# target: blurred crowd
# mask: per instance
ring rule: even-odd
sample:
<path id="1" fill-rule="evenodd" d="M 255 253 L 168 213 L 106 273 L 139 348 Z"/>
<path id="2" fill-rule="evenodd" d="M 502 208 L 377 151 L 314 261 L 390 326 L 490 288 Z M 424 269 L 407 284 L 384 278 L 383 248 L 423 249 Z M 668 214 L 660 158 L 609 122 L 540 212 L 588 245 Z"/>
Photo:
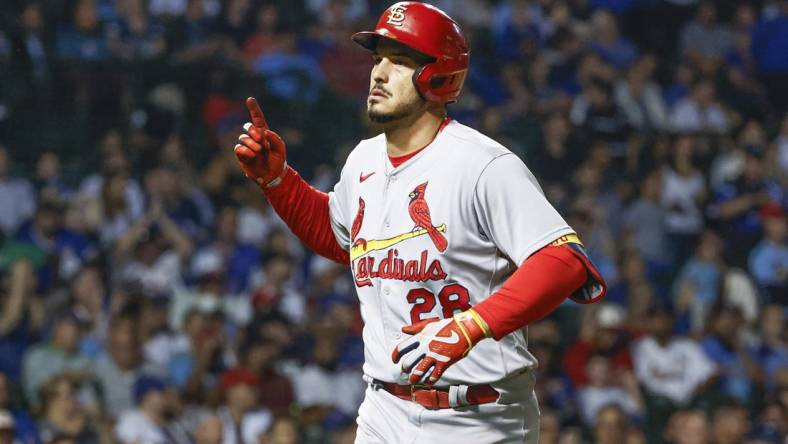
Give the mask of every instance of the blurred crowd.
<path id="1" fill-rule="evenodd" d="M 356 410 L 363 396 L 361 322 L 349 270 L 306 252 L 237 168 L 232 149 L 246 119 L 242 99 L 256 95 L 272 126 L 288 143 L 289 162 L 318 188 L 329 191 L 350 148 L 377 131 L 366 122 L 364 109 L 371 58 L 348 39 L 353 31 L 372 28 L 386 0 L 1 0 L 0 23 L 0 443 L 352 443 Z M 541 443 L 759 444 L 788 442 L 788 255 L 786 218 L 788 174 L 788 0 L 443 0 L 433 2 L 460 21 L 472 45 L 471 67 L 461 101 L 449 107 L 450 115 L 503 143 L 524 159 L 553 203 L 577 231 L 610 285 L 606 301 L 588 307 L 566 302 L 552 316 L 529 327 L 529 348 L 539 361 L 537 391 L 542 410 Z"/>

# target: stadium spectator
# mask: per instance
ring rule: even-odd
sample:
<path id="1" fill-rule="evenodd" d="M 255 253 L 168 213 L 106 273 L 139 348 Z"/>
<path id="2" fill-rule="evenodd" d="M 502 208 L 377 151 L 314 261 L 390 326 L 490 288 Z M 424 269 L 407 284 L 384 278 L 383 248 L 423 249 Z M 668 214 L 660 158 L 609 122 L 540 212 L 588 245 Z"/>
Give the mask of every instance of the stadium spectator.
<path id="1" fill-rule="evenodd" d="M 764 233 L 764 238 L 752 249 L 749 259 L 749 271 L 761 289 L 772 301 L 786 303 L 785 295 L 788 291 L 788 246 L 786 246 L 786 236 L 788 228 L 785 213 L 779 203 L 772 202 L 763 206 L 760 211 Z"/>
<path id="2" fill-rule="evenodd" d="M 0 418 L 5 413 L 11 419 L 6 421 L 6 424 L 13 424 L 13 434 L 14 442 L 20 442 L 26 444 L 34 444 L 38 442 L 38 427 L 36 421 L 20 406 L 18 402 L 14 403 L 12 398 L 14 393 L 12 384 L 8 377 L 0 371 Z M 4 420 L 0 419 L 0 425 Z"/>
<path id="3" fill-rule="evenodd" d="M 762 207 L 780 194 L 779 188 L 773 180 L 765 175 L 762 153 L 758 147 L 751 147 L 746 151 L 743 170 L 739 176 L 718 186 L 714 191 L 714 195 L 710 209 L 711 213 L 718 218 L 726 240 L 727 255 L 733 264 L 745 267 L 747 259 L 746 253 L 752 249 L 759 239 L 762 228 L 759 212 Z"/>
<path id="4" fill-rule="evenodd" d="M 589 383 L 590 376 L 587 372 L 588 364 L 592 357 L 599 354 L 608 357 L 611 361 L 611 368 L 617 372 L 631 371 L 633 366 L 629 346 L 629 338 L 624 330 L 625 324 L 625 311 L 620 305 L 613 303 L 603 303 L 593 311 L 586 311 L 586 315 L 581 325 L 581 330 L 577 341 L 568 347 L 564 357 L 564 365 L 568 375 L 575 387 L 581 387 Z"/>
<path id="5" fill-rule="evenodd" d="M 626 438 L 630 434 L 631 423 L 622 407 L 615 404 L 611 404 L 602 407 L 596 415 L 593 428 L 594 442 L 598 444 L 611 444 L 625 442 Z"/>
<path id="6" fill-rule="evenodd" d="M 214 225 L 214 230 L 208 243 L 196 250 L 194 262 L 203 255 L 213 255 L 219 259 L 220 269 L 224 272 L 227 282 L 225 287 L 230 294 L 240 294 L 247 291 L 252 270 L 260 263 L 260 252 L 254 245 L 242 242 L 238 239 L 239 225 L 237 207 L 227 205 L 217 210 L 217 218 Z"/>
<path id="7" fill-rule="evenodd" d="M 671 110 L 671 126 L 674 131 L 684 133 L 700 132 L 719 133 L 724 133 L 728 131 L 730 126 L 729 120 L 725 109 L 717 99 L 715 85 L 708 79 L 699 79 L 692 86 L 688 95 L 676 101 Z"/>
<path id="8" fill-rule="evenodd" d="M 194 444 L 221 444 L 223 437 L 223 427 L 221 419 L 215 415 L 211 415 L 204 418 L 199 424 L 197 429 L 194 434 Z"/>
<path id="9" fill-rule="evenodd" d="M 57 44 L 56 49 L 57 57 L 61 60 L 71 62 L 97 62 L 109 59 L 111 53 L 105 33 L 103 24 L 99 19 L 95 0 L 78 0 L 74 6 L 71 21 L 61 27 L 58 31 L 56 40 Z"/>
<path id="10" fill-rule="evenodd" d="M 720 378 L 720 391 L 723 395 L 731 397 L 743 403 L 751 399 L 751 392 L 763 384 L 764 380 L 763 370 L 752 355 L 752 351 L 745 345 L 742 335 L 743 321 L 741 311 L 737 308 L 723 304 L 712 313 L 709 320 L 710 325 L 709 332 L 702 342 L 702 346 L 706 354 L 718 367 Z"/>
<path id="11" fill-rule="evenodd" d="M 595 11 L 591 19 L 595 37 L 592 43 L 592 49 L 606 62 L 613 66 L 616 70 L 625 71 L 635 62 L 638 56 L 638 50 L 634 43 L 627 38 L 620 35 L 618 24 L 614 15 L 607 11 L 601 9 Z"/>
<path id="12" fill-rule="evenodd" d="M 630 371 L 618 372 L 614 371 L 608 358 L 601 355 L 595 355 L 589 359 L 586 370 L 588 377 L 588 383 L 578 390 L 578 398 L 581 415 L 588 425 L 592 424 L 601 408 L 607 405 L 614 404 L 622 408 L 629 417 L 639 417 L 643 410 L 643 404 L 637 383 Z"/>
<path id="13" fill-rule="evenodd" d="M 577 96 L 572 106 L 570 117 L 573 124 L 579 127 L 586 140 L 590 142 L 601 141 L 608 143 L 611 157 L 620 159 L 624 157 L 632 130 L 631 124 L 623 110 L 616 103 L 613 96 L 613 87 L 608 81 L 596 78 L 592 78 L 584 87 L 582 94 Z"/>
<path id="14" fill-rule="evenodd" d="M 638 340 L 633 346 L 633 360 L 635 371 L 639 381 L 651 395 L 666 397 L 676 406 L 686 406 L 700 391 L 715 373 L 715 365 L 706 356 L 700 344 L 690 338 L 673 336 L 673 317 L 667 309 L 656 304 L 649 311 L 649 335 Z"/>
<path id="15" fill-rule="evenodd" d="M 304 365 L 296 365 L 284 370 L 293 385 L 296 402 L 304 408 L 302 422 L 308 424 L 320 424 L 324 422 L 338 421 L 341 416 L 352 417 L 356 414 L 351 406 L 360 404 L 365 387 L 363 383 L 359 383 L 361 375 L 357 369 L 344 369 L 339 365 L 340 351 L 340 339 L 332 322 L 324 318 L 320 325 L 316 326 L 311 338 L 311 359 Z M 339 398 L 335 395 L 339 392 L 344 393 Z"/>
<path id="16" fill-rule="evenodd" d="M 223 442 L 259 442 L 261 435 L 267 431 L 271 425 L 273 419 L 271 413 L 267 410 L 259 408 L 257 397 L 260 378 L 248 370 L 240 368 L 233 368 L 222 373 L 219 379 L 219 389 L 223 395 L 225 401 L 218 411 L 218 415 L 222 422 Z"/>
<path id="17" fill-rule="evenodd" d="M 108 415 L 113 418 L 119 418 L 124 411 L 132 409 L 135 405 L 134 398 L 134 383 L 145 373 L 142 367 L 140 346 L 137 332 L 139 328 L 136 318 L 127 315 L 125 316 L 117 316 L 111 320 L 111 324 L 107 342 L 108 346 L 106 351 L 97 359 L 93 371 L 100 388 L 101 402 Z"/>
<path id="18" fill-rule="evenodd" d="M 666 211 L 665 219 L 666 229 L 671 240 L 671 244 L 674 254 L 674 263 L 678 265 L 682 264 L 689 258 L 692 253 L 704 226 L 703 212 L 700 206 L 706 196 L 706 188 L 704 176 L 696 167 L 696 139 L 690 136 L 681 136 L 676 139 L 673 148 L 670 164 L 663 169 L 661 198 L 662 204 Z"/>
<path id="19" fill-rule="evenodd" d="M 288 413 L 295 399 L 292 382 L 277 370 L 276 365 L 282 358 L 281 345 L 268 338 L 253 339 L 256 334 L 252 333 L 252 338 L 247 339 L 247 343 L 242 346 L 240 352 L 240 361 L 243 367 L 247 369 L 259 377 L 258 399 L 260 404 L 269 410 L 276 416 L 282 416 Z"/>
<path id="20" fill-rule="evenodd" d="M 51 338 L 48 343 L 41 343 L 27 350 L 22 360 L 22 371 L 25 394 L 28 400 L 35 404 L 39 402 L 38 391 L 52 378 L 62 373 L 66 372 L 80 383 L 87 382 L 91 365 L 90 361 L 80 353 L 79 345 L 84 333 L 81 323 L 72 313 L 62 312 L 56 316 L 52 322 Z"/>
<path id="21" fill-rule="evenodd" d="M 30 346 L 34 345 L 38 338 L 38 332 L 43 322 L 43 303 L 35 294 L 37 284 L 33 266 L 29 261 L 20 258 L 11 262 L 3 279 L 0 318 L 0 372 L 15 382 L 20 382 L 22 374 L 22 361 L 19 357 L 24 355 Z"/>
<path id="22" fill-rule="evenodd" d="M 166 213 L 161 202 L 155 201 L 144 215 L 118 240 L 115 251 L 121 277 L 124 282 L 135 283 L 140 286 L 144 294 L 151 296 L 158 294 L 169 295 L 182 281 L 182 271 L 184 262 L 194 250 L 194 243 Z"/>
<path id="23" fill-rule="evenodd" d="M 701 1 L 694 19 L 685 25 L 681 32 L 681 48 L 683 55 L 698 67 L 712 59 L 717 62 L 727 54 L 733 45 L 733 37 L 729 28 L 717 22 L 717 9 L 713 1 Z"/>
<path id="24" fill-rule="evenodd" d="M 701 236 L 694 254 L 685 264 L 674 282 L 672 303 L 677 317 L 677 331 L 683 333 L 690 333 L 697 334 L 705 328 L 709 314 L 719 299 L 722 286 L 722 280 L 724 264 L 722 254 L 722 240 L 717 233 L 707 230 Z"/>
<path id="25" fill-rule="evenodd" d="M 35 195 L 31 183 L 23 178 L 10 176 L 12 159 L 9 156 L 8 148 L 0 143 L 0 205 L 4 209 L 0 214 L 0 226 L 5 236 L 13 235 L 18 227 L 30 217 L 32 216 L 36 208 Z"/>
<path id="26" fill-rule="evenodd" d="M 0 443 L 5 444 L 15 444 L 15 439 L 16 424 L 12 415 L 8 411 L 4 410 L 0 410 Z"/>
<path id="27" fill-rule="evenodd" d="M 124 411 L 118 419 L 114 432 L 116 439 L 125 444 L 130 444 L 140 442 L 155 444 L 177 442 L 167 424 L 167 399 L 165 395 L 167 388 L 165 381 L 155 377 L 144 375 L 140 375 L 135 381 L 133 386 L 134 408 Z"/>
<path id="28" fill-rule="evenodd" d="M 755 27 L 753 31 L 751 48 L 754 56 L 757 60 L 760 76 L 768 91 L 768 97 L 779 113 L 788 110 L 788 101 L 785 87 L 788 74 L 788 63 L 783 56 L 788 50 L 788 40 L 786 36 L 788 32 L 788 2 L 781 0 L 774 3 L 770 10 L 765 13 Z"/>
<path id="29" fill-rule="evenodd" d="M 34 184 L 36 194 L 40 196 L 45 200 L 68 201 L 74 191 L 66 182 L 62 175 L 60 159 L 57 153 L 48 151 L 41 154 L 38 159 L 36 165 L 36 174 Z"/>
<path id="30" fill-rule="evenodd" d="M 708 416 L 703 410 L 693 409 L 688 410 L 680 410 L 671 415 L 667 428 L 664 433 L 666 441 L 672 444 L 712 444 Z"/>
<path id="31" fill-rule="evenodd" d="M 47 381 L 41 388 L 41 416 L 39 420 L 39 435 L 41 442 L 48 443 L 60 437 L 66 437 L 75 440 L 80 443 L 95 444 L 107 441 L 101 439 L 98 417 L 90 415 L 90 411 L 83 405 L 79 397 L 80 385 L 79 380 L 66 373 L 56 375 Z"/>
<path id="32" fill-rule="evenodd" d="M 645 177 L 640 187 L 640 196 L 627 209 L 624 215 L 624 228 L 631 234 L 634 246 L 645 261 L 652 276 L 671 262 L 670 244 L 667 237 L 666 216 L 666 210 L 661 204 L 663 185 L 663 174 L 659 171 L 653 171 Z"/>
<path id="33" fill-rule="evenodd" d="M 744 443 L 750 428 L 750 423 L 747 409 L 741 405 L 733 403 L 728 403 L 715 408 L 712 414 L 711 429 L 712 440 L 716 444 L 737 444 Z"/>
<path id="34" fill-rule="evenodd" d="M 625 111 L 628 120 L 636 129 L 648 131 L 660 131 L 668 128 L 668 115 L 661 89 L 653 79 L 653 75 L 656 68 L 656 61 L 653 55 L 645 55 L 629 68 L 623 81 L 618 82 L 615 87 L 615 99 Z"/>
<path id="35" fill-rule="evenodd" d="M 786 315 L 783 309 L 785 304 L 774 304 L 766 305 L 761 312 L 761 317 L 759 321 L 760 333 L 760 342 L 755 350 L 755 356 L 765 373 L 766 381 L 766 387 L 767 392 L 775 389 L 779 372 L 783 369 L 788 368 L 788 341 L 786 341 Z"/>
<path id="36" fill-rule="evenodd" d="M 292 419 L 288 417 L 279 417 L 274 420 L 268 432 L 267 432 L 261 437 L 260 442 L 264 444 L 297 444 L 302 442 L 297 423 Z"/>

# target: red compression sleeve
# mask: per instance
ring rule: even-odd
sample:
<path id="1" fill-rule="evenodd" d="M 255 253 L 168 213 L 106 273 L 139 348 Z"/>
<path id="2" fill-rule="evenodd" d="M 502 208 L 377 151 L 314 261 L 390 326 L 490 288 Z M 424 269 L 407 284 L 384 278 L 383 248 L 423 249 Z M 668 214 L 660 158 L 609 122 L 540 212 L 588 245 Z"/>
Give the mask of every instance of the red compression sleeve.
<path id="1" fill-rule="evenodd" d="M 585 264 L 565 244 L 558 246 L 548 246 L 531 255 L 506 281 L 501 288 L 473 308 L 487 323 L 497 341 L 508 334 L 548 315 L 575 291 L 585 284 L 588 274 Z"/>
<path id="2" fill-rule="evenodd" d="M 336 240 L 331 225 L 329 211 L 329 195 L 312 187 L 293 169 L 288 167 L 281 184 L 269 189 L 264 189 L 264 194 L 274 209 L 298 238 L 319 255 L 346 265 L 350 262 L 349 253 L 340 246 Z"/>

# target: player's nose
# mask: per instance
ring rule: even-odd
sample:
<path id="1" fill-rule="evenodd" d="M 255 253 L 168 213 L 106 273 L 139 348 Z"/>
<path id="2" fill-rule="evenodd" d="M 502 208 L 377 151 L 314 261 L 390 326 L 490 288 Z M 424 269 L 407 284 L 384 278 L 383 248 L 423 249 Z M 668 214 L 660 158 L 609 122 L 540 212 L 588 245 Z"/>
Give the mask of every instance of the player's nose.
<path id="1" fill-rule="evenodd" d="M 387 82 L 389 73 L 392 65 L 388 58 L 384 57 L 378 63 L 373 66 L 371 74 L 372 76 L 372 80 L 376 83 L 383 83 Z"/>

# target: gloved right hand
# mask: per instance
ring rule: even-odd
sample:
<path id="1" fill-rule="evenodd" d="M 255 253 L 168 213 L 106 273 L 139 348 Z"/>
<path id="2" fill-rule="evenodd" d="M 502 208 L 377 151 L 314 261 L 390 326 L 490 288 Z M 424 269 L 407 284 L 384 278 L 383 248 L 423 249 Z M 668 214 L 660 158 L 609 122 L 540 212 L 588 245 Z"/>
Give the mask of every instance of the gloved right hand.
<path id="1" fill-rule="evenodd" d="M 286 155 L 286 145 L 278 134 L 270 130 L 261 108 L 255 98 L 250 97 L 245 101 L 252 120 L 244 125 L 245 133 L 239 136 L 239 143 L 233 148 L 243 173 L 263 188 L 271 188 L 279 183 L 287 170 Z"/>

